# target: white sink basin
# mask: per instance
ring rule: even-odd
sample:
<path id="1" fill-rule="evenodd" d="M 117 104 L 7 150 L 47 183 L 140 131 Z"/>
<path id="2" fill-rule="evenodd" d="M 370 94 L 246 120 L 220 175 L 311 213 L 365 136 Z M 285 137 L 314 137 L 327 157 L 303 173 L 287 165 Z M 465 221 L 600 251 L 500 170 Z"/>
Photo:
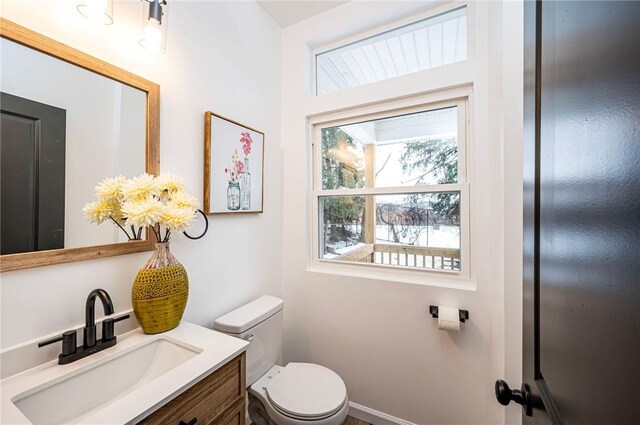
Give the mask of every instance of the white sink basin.
<path id="1" fill-rule="evenodd" d="M 66 377 L 58 382 L 48 383 L 16 396 L 13 401 L 20 411 L 34 424 L 69 424 L 76 423 L 82 418 L 124 396 L 130 392 L 162 375 L 197 355 L 199 351 L 178 344 L 170 340 L 163 338 L 149 342 L 121 355 Z"/>
<path id="2" fill-rule="evenodd" d="M 179 395 L 246 349 L 248 342 L 183 321 L 179 327 L 165 333 L 156 335 L 145 335 L 138 329 L 118 337 L 118 345 L 66 365 L 58 365 L 55 360 L 4 379 L 0 382 L 0 424 L 135 424 Z"/>

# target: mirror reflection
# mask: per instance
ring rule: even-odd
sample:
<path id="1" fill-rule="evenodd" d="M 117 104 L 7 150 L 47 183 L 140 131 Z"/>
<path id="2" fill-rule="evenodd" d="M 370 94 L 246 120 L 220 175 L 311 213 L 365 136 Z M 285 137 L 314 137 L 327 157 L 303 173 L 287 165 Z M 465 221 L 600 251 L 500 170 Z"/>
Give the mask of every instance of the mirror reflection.
<path id="1" fill-rule="evenodd" d="M 6 39 L 0 37 L 0 89 L 1 131 L 0 254 L 9 254 L 65 248 L 74 248 L 125 242 L 127 237 L 120 234 L 114 226 L 95 226 L 88 222 L 82 214 L 83 205 L 92 200 L 96 183 L 104 178 L 119 175 L 130 177 L 144 173 L 146 168 L 146 93 L 140 90 Z"/>

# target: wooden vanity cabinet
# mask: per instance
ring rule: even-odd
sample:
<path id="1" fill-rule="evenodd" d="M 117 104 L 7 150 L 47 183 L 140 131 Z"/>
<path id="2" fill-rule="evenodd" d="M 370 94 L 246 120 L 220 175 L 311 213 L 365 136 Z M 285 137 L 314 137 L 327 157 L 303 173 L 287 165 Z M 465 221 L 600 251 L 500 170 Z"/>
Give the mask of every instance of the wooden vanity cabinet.
<path id="1" fill-rule="evenodd" d="M 245 397 L 246 393 L 245 382 L 245 352 L 229 362 L 141 421 L 139 424 L 148 425 L 245 425 Z"/>

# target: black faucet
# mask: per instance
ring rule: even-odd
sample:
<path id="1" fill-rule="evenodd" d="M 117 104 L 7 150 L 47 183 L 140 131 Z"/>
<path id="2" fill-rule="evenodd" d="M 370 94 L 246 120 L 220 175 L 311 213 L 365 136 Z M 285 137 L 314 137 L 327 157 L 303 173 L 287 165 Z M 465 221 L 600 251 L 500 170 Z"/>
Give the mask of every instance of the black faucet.
<path id="1" fill-rule="evenodd" d="M 112 315 L 114 311 L 111 298 L 105 290 L 101 289 L 93 289 L 87 298 L 85 308 L 85 326 L 83 330 L 83 347 L 86 349 L 96 346 L 95 304 L 96 297 L 100 298 L 106 316 Z"/>
<path id="2" fill-rule="evenodd" d="M 67 364 L 75 361 L 113 346 L 117 343 L 117 339 L 114 333 L 114 323 L 129 318 L 131 315 L 126 315 L 115 318 L 105 318 L 102 323 L 102 338 L 96 341 L 95 306 L 96 297 L 100 299 L 102 303 L 105 315 L 109 316 L 113 314 L 114 310 L 112 301 L 108 293 L 102 289 L 94 289 L 87 298 L 85 308 L 85 326 L 83 329 L 83 346 L 76 347 L 76 331 L 74 330 L 65 332 L 59 336 L 39 343 L 37 347 L 42 347 L 58 341 L 62 341 L 63 348 L 58 360 L 58 364 Z"/>

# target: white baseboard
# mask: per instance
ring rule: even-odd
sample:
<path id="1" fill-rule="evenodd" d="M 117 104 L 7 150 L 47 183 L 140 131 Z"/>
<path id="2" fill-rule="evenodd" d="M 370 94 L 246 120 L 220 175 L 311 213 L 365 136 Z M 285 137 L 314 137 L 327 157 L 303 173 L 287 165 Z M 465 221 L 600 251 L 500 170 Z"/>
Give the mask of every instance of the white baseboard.
<path id="1" fill-rule="evenodd" d="M 417 425 L 413 423 L 364 406 L 358 404 L 353 402 L 349 402 L 349 415 L 355 418 L 374 425 Z"/>

